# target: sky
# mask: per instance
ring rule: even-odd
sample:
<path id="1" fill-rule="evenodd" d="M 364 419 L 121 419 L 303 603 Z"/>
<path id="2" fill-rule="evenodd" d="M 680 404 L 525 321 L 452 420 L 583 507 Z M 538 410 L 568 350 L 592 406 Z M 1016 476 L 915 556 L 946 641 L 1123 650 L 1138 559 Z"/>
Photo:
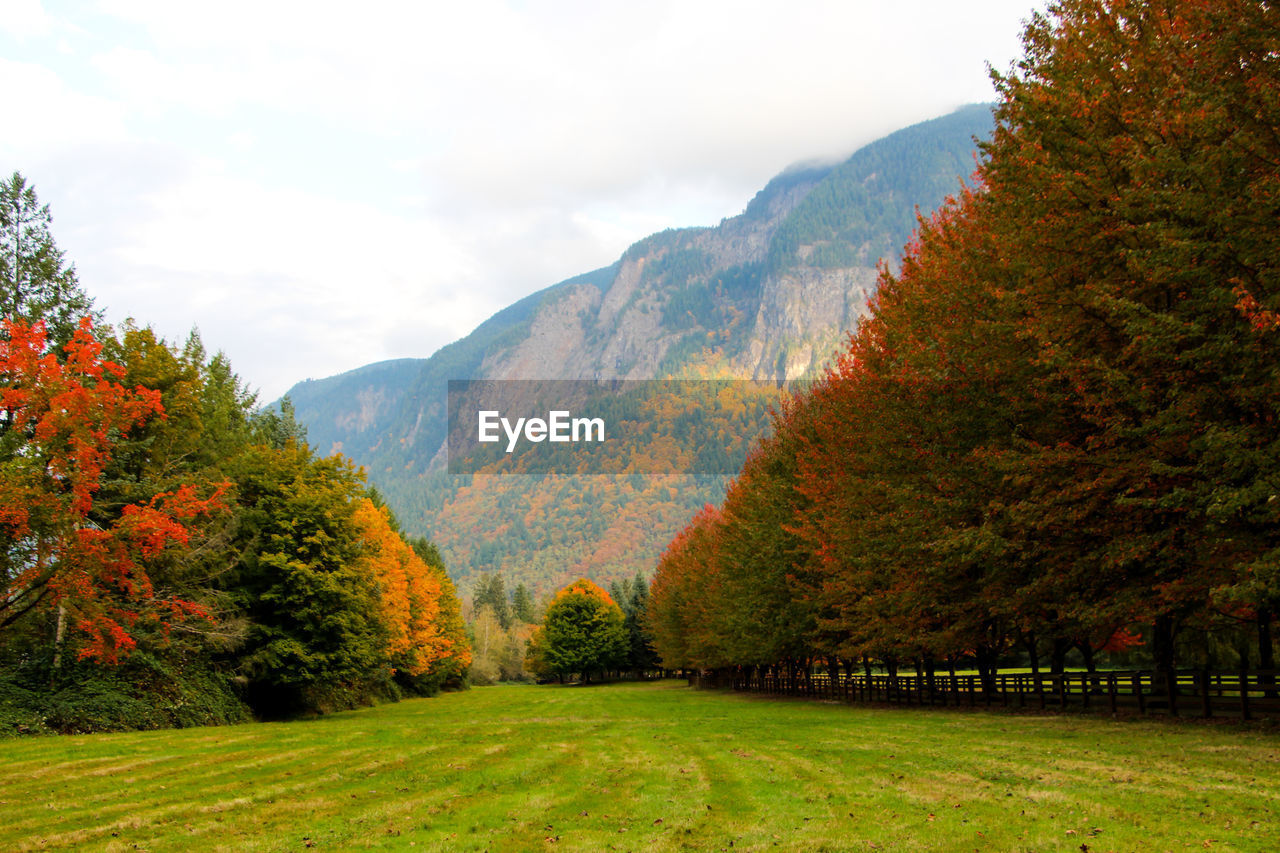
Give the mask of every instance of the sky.
<path id="1" fill-rule="evenodd" d="M 52 211 L 54 237 L 109 323 L 131 318 L 178 344 L 197 328 L 209 351 L 224 351 L 243 380 L 268 403 L 294 384 L 390 358 L 427 356 L 517 299 L 576 274 L 609 265 L 634 241 L 666 228 L 714 224 L 741 211 L 770 178 L 795 162 L 839 158 L 891 131 L 995 96 L 986 68 L 1007 71 L 1021 54 L 1020 31 L 1036 0 L 705 2 L 528 2 L 493 0 L 346 3 L 239 0 L 194 4 L 157 0 L 6 0 L 0 17 L 1 175 L 21 171 Z"/>

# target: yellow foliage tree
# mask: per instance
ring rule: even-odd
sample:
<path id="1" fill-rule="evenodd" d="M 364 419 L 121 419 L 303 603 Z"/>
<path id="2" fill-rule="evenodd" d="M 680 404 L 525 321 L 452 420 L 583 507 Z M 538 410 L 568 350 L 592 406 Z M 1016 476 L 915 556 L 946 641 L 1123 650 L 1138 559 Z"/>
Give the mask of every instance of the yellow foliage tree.
<path id="1" fill-rule="evenodd" d="M 411 677 L 421 676 L 438 668 L 441 663 L 451 658 L 463 668 L 470 663 L 470 655 L 464 636 L 459 636 L 452 623 L 461 621 L 452 584 L 442 570 L 425 562 L 397 532 L 387 509 L 366 498 L 357 503 L 353 518 L 364 544 L 361 565 L 376 581 L 380 590 L 381 614 L 387 629 L 387 657 L 394 670 Z"/>

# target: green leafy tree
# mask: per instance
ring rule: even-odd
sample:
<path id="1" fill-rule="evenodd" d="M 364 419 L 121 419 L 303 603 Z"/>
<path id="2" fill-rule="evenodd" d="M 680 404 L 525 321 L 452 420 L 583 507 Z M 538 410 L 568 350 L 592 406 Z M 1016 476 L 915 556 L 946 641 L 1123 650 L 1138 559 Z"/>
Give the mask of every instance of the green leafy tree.
<path id="1" fill-rule="evenodd" d="M 622 610 L 603 589 L 584 578 L 559 591 L 548 609 L 542 625 L 530 643 L 538 658 L 529 666 L 532 671 L 543 669 L 562 677 L 576 673 L 588 681 L 591 673 L 604 671 L 623 665 L 627 658 L 628 641 Z"/>
<path id="2" fill-rule="evenodd" d="M 239 669 L 249 680 L 253 704 L 266 715 L 347 707 L 367 701 L 387 686 L 391 673 L 386 663 L 387 630 L 380 618 L 380 595 L 374 577 L 358 567 L 362 546 L 352 519 L 355 501 L 365 488 L 357 472 L 341 456 L 314 460 L 305 446 L 294 443 L 280 449 L 251 446 L 235 464 L 234 472 L 241 514 L 240 563 L 230 585 L 250 624 L 244 648 L 238 656 Z"/>

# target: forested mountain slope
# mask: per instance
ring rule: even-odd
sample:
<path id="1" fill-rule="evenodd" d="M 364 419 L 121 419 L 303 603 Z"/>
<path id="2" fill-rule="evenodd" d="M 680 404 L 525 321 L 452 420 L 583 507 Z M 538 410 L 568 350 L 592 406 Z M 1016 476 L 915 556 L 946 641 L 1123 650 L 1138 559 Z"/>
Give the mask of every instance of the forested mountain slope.
<path id="1" fill-rule="evenodd" d="M 653 568 L 658 549 L 699 506 L 722 495 L 723 481 L 716 478 L 627 478 L 589 483 L 573 478 L 540 482 L 504 477 L 476 483 L 444 475 L 446 383 L 451 379 L 732 377 L 783 380 L 813 374 L 864 313 L 881 258 L 892 261 L 910 237 L 918 211 L 931 211 L 975 169 L 975 139 L 989 135 L 992 124 L 989 106 L 977 105 L 901 130 L 864 147 L 840 164 L 791 167 L 768 183 L 741 213 L 713 227 L 663 231 L 632 245 L 615 264 L 546 288 L 500 311 L 464 338 L 425 359 L 382 362 L 331 378 L 301 383 L 288 392 L 318 451 L 340 450 L 362 464 L 409 530 L 430 536 L 440 545 L 453 574 L 464 583 L 473 572 L 500 570 L 541 590 L 586 573 L 601 583 Z"/>

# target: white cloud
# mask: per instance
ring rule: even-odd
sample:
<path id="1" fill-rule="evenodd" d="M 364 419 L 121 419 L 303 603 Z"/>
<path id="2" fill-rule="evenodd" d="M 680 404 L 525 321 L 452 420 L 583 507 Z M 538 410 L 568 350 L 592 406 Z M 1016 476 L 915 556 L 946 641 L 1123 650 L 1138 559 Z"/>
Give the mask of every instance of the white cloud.
<path id="1" fill-rule="evenodd" d="M 110 143 L 127 137 L 124 111 L 112 101 L 74 89 L 54 70 L 37 64 L 0 58 L 0 88 L 4 93 L 7 130 L 0 137 L 0 154 L 14 159 L 45 155 L 49 152 L 82 146 L 87 143 Z"/>
<path id="2" fill-rule="evenodd" d="M 0 19 L 0 31 L 5 31 L 19 38 L 26 38 L 48 35 L 53 29 L 52 20 L 43 8 L 40 0 L 9 0 Z"/>

